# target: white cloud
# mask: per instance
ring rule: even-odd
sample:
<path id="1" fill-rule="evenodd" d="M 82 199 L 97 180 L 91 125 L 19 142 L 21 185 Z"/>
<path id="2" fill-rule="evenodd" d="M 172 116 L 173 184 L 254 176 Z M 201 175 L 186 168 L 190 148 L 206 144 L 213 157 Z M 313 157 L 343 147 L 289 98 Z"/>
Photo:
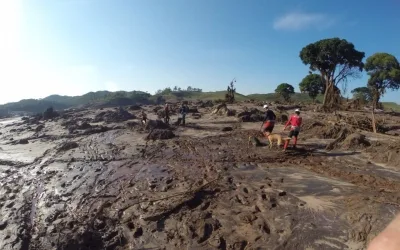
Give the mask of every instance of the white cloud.
<path id="1" fill-rule="evenodd" d="M 307 13 L 296 11 L 298 12 L 292 12 L 288 13 L 283 16 L 276 19 L 273 24 L 273 28 L 277 30 L 289 30 L 294 31 L 301 30 L 309 28 L 314 28 L 320 30 L 325 29 L 331 27 L 335 23 L 335 19 L 332 18 L 324 14 L 318 13 Z"/>

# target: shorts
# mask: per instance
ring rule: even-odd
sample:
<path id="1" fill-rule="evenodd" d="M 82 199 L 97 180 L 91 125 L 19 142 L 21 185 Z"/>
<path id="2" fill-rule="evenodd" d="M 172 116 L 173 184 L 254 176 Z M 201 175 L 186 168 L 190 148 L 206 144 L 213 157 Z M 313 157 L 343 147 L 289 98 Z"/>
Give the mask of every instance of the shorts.
<path id="1" fill-rule="evenodd" d="M 299 131 L 297 130 L 291 130 L 289 133 L 288 137 L 292 138 L 293 136 L 297 138 L 299 134 Z"/>
<path id="2" fill-rule="evenodd" d="M 268 121 L 264 123 L 262 130 L 263 133 L 268 132 L 268 133 L 272 133 L 272 132 L 274 128 L 274 124 L 276 123 L 272 122 L 270 122 Z"/>

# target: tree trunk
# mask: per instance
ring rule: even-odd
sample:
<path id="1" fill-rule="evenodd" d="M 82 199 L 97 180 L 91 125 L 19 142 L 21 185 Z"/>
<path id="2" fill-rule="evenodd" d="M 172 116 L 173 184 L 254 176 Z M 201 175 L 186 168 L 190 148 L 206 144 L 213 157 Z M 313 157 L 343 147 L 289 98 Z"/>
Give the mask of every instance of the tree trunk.
<path id="1" fill-rule="evenodd" d="M 376 103 L 375 105 L 376 101 L 377 100 L 374 100 L 372 108 L 372 124 L 373 132 L 376 133 L 377 133 L 376 124 L 375 113 Z"/>
<path id="2" fill-rule="evenodd" d="M 335 100 L 335 94 L 334 85 L 333 83 L 329 83 L 326 88 L 324 97 L 324 101 L 323 106 L 328 109 L 330 109 L 334 106 Z"/>
<path id="3" fill-rule="evenodd" d="M 326 106 L 328 93 L 329 91 L 328 92 L 329 86 L 329 84 L 326 84 L 324 96 L 323 103 L 324 108 Z"/>

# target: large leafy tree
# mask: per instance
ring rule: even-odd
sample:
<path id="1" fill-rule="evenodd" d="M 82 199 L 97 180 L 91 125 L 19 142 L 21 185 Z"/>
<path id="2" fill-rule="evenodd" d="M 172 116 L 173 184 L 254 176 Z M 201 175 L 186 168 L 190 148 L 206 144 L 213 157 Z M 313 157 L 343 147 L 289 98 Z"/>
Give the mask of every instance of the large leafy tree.
<path id="1" fill-rule="evenodd" d="M 361 76 L 360 72 L 362 71 L 364 66 L 362 61 L 366 53 L 356 50 L 353 44 L 344 39 L 336 38 L 331 38 L 329 39 L 324 39 L 308 45 L 301 50 L 300 55 L 301 60 L 305 65 L 309 65 L 310 70 L 313 72 L 318 71 L 325 82 L 325 89 L 323 105 L 328 108 L 332 108 L 341 99 L 338 98 L 339 92 L 337 87 L 339 83 L 346 84 L 350 78 L 359 77 Z"/>
<path id="2" fill-rule="evenodd" d="M 372 96 L 373 107 L 372 111 L 373 119 L 373 127 L 375 133 L 376 129 L 374 111 L 378 104 L 380 99 L 385 93 L 388 90 L 398 90 L 400 87 L 400 66 L 398 61 L 395 56 L 387 53 L 375 53 L 366 60 L 365 68 L 367 72 L 370 77 L 368 81 L 368 88 L 370 89 Z"/>
<path id="3" fill-rule="evenodd" d="M 364 103 L 368 103 L 372 101 L 372 95 L 371 90 L 367 87 L 359 87 L 354 89 L 350 92 L 354 95 L 353 96 L 354 99 L 362 101 Z"/>
<path id="4" fill-rule="evenodd" d="M 290 101 L 290 99 L 291 95 L 295 93 L 294 91 L 294 87 L 291 85 L 287 83 L 280 83 L 275 90 L 275 93 L 279 95 L 281 97 L 286 101 Z"/>
<path id="5" fill-rule="evenodd" d="M 324 92 L 325 86 L 324 82 L 322 80 L 321 76 L 317 74 L 309 74 L 300 82 L 299 87 L 301 92 L 304 93 L 308 93 L 309 96 L 315 101 L 315 100 L 318 95 L 319 94 Z"/>
<path id="6" fill-rule="evenodd" d="M 400 66 L 398 60 L 393 55 L 386 53 L 375 53 L 366 60 L 365 68 L 367 72 L 370 77 L 368 81 L 368 87 L 371 91 L 373 100 L 373 103 L 376 107 L 380 99 L 385 93 L 388 90 L 396 90 L 400 88 Z"/>

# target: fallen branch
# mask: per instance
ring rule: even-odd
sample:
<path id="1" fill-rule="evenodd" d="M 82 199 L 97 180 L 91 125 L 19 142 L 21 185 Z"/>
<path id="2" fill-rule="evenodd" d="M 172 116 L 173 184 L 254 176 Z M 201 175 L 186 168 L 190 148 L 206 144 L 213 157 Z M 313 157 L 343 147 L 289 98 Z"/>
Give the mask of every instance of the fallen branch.
<path id="1" fill-rule="evenodd" d="M 217 178 L 195 189 L 192 189 L 187 191 L 179 192 L 175 194 L 166 197 L 150 200 L 138 201 L 129 205 L 126 206 L 120 209 L 119 212 L 123 212 L 133 206 L 139 204 L 146 202 L 155 202 L 172 198 L 180 196 L 192 194 L 191 195 L 200 191 L 205 187 L 214 182 L 220 179 L 221 178 Z"/>

